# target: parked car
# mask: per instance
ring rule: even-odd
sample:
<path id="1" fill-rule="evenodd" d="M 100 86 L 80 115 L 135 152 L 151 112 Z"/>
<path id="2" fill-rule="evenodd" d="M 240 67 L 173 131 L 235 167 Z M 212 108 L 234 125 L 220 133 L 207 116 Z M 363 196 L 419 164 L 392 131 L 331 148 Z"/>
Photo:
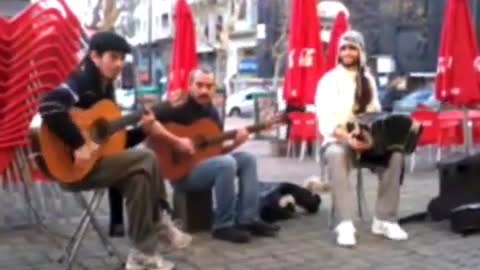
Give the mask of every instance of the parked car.
<path id="1" fill-rule="evenodd" d="M 434 93 L 431 93 L 431 94 L 428 99 L 424 102 L 421 104 L 433 110 L 439 110 L 441 106 L 441 102 L 437 100 Z"/>
<path id="2" fill-rule="evenodd" d="M 418 90 L 411 93 L 399 100 L 394 102 L 393 107 L 393 111 L 398 112 L 411 112 L 415 110 L 420 104 L 425 104 L 429 98 L 433 95 L 433 91 L 429 89 L 424 89 L 426 90 Z"/>
<path id="3" fill-rule="evenodd" d="M 229 116 L 247 116 L 253 115 L 254 111 L 254 95 L 268 93 L 268 91 L 264 89 L 255 87 L 251 87 L 240 91 L 233 94 L 227 97 L 226 104 L 226 111 Z"/>
<path id="4" fill-rule="evenodd" d="M 391 90 L 384 88 L 380 88 L 378 91 L 379 100 L 383 111 L 390 112 L 393 110 L 393 106 L 396 101 L 400 100 L 405 97 L 409 93 L 404 91 Z"/>

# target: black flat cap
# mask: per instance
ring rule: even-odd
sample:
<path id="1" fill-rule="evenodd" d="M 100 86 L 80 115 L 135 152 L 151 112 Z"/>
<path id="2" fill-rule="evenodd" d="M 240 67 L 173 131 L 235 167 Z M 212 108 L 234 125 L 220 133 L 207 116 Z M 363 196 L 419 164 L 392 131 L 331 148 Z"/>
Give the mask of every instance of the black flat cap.
<path id="1" fill-rule="evenodd" d="M 90 40 L 89 45 L 89 51 L 95 51 L 101 54 L 107 51 L 113 51 L 122 53 L 127 54 L 131 52 L 131 48 L 126 39 L 119 35 L 113 32 L 98 32 L 93 35 Z"/>

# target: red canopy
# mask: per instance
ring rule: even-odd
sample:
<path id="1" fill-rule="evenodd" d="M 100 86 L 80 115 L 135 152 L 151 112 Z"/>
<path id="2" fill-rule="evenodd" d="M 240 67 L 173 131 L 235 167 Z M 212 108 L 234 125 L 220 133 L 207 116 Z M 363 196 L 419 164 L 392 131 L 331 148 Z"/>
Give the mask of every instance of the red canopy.
<path id="1" fill-rule="evenodd" d="M 330 40 L 329 45 L 327 57 L 327 71 L 335 67 L 337 63 L 339 48 L 339 41 L 342 35 L 350 28 L 348 20 L 346 15 L 342 10 L 337 16 L 334 22 Z"/>
<path id="2" fill-rule="evenodd" d="M 170 69 L 168 89 L 169 94 L 177 90 L 183 91 L 187 91 L 188 87 L 188 77 L 190 72 L 197 67 L 198 62 L 196 48 L 196 40 L 194 20 L 190 7 L 185 0 L 178 0 L 175 9 L 175 32 L 172 56 Z"/>
<path id="3" fill-rule="evenodd" d="M 436 96 L 438 100 L 454 105 L 461 106 L 472 106 L 478 104 L 480 100 L 479 80 L 480 62 L 476 37 L 470 11 L 468 5 L 467 0 L 449 0 L 447 4 L 442 33 L 442 37 L 438 60 L 436 84 Z"/>
<path id="4" fill-rule="evenodd" d="M 284 91 L 283 96 L 287 104 L 302 107 L 306 105 L 314 103 L 315 92 L 318 81 L 325 70 L 325 64 L 324 55 L 320 39 L 320 29 L 315 0 L 293 0 L 292 3 L 289 33 L 288 58 L 287 68 L 285 76 Z"/>

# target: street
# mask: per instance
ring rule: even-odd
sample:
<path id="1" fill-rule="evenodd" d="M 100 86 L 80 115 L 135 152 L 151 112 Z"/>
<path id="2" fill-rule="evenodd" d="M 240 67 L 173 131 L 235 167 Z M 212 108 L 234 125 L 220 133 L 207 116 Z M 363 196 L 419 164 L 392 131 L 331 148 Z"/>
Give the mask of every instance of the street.
<path id="1" fill-rule="evenodd" d="M 162 175 L 175 179 L 186 179 L 167 174 L 168 162 L 157 167 L 154 154 L 145 151 L 96 162 L 112 153 L 114 147 L 91 147 L 96 143 L 103 145 L 114 133 L 138 122 L 139 129 L 129 133 L 126 144 L 122 133 L 111 142 L 122 152 L 125 145 L 141 148 L 149 147 L 141 140 L 162 137 L 174 148 L 199 152 L 222 140 L 198 140 L 198 130 L 189 129 L 193 143 L 167 135 L 155 120 L 165 123 L 189 123 L 206 118 L 219 122 L 212 105 L 230 116 L 226 119 L 225 130 L 241 129 L 255 124 L 256 134 L 234 151 L 245 151 L 255 156 L 256 164 L 250 158 L 243 162 L 228 157 L 201 172 L 190 174 L 187 190 L 216 181 L 218 200 L 225 209 L 249 209 L 241 215 L 226 214 L 216 236 L 242 238 L 232 223 L 239 222 L 253 233 L 260 230 L 247 212 L 255 214 L 256 198 L 256 174 L 260 182 L 305 184 L 306 179 L 323 177 L 319 161 L 308 155 L 299 159 L 295 146 L 292 157 L 284 157 L 284 140 L 287 136 L 287 126 L 263 130 L 280 121 L 267 122 L 278 111 L 288 110 L 291 122 L 289 141 L 317 143 L 319 138 L 347 140 L 348 146 L 327 150 L 331 173 L 335 175 L 335 198 L 343 200 L 348 191 L 344 170 L 360 152 L 375 144 L 386 144 L 389 152 L 409 144 L 418 146 L 414 156 L 406 157 L 405 179 L 402 183 L 398 218 L 422 213 L 439 192 L 437 164 L 465 144 L 465 152 L 480 146 L 480 54 L 479 50 L 480 0 L 256 0 L 0 0 L 0 141 L 0 270 L 68 270 L 60 258 L 71 237 L 81 231 L 87 231 L 75 257 L 75 270 L 122 269 L 128 253 L 138 270 L 166 269 L 166 265 L 147 250 L 150 243 L 156 244 L 157 214 Z M 280 235 L 270 238 L 254 238 L 249 244 L 234 244 L 213 239 L 209 230 L 193 234 L 193 244 L 182 250 L 174 250 L 161 241 L 158 252 L 176 264 L 176 270 L 480 270 L 480 233 L 465 237 L 452 232 L 449 222 L 419 221 L 401 225 L 410 234 L 407 241 L 391 241 L 371 234 L 371 224 L 375 217 L 377 196 L 385 202 L 378 211 L 382 219 L 388 219 L 388 205 L 396 208 L 401 157 L 397 152 L 385 174 L 382 191 L 377 195 L 378 176 L 368 169 L 354 169 L 351 174 L 352 185 L 356 186 L 356 176 L 363 172 L 366 206 L 355 221 L 357 245 L 352 249 L 337 246 L 334 230 L 332 195 L 328 191 L 321 193 L 321 206 L 316 214 L 297 213 L 294 218 L 279 223 Z M 117 207 L 121 199 L 106 188 L 121 188 L 130 211 L 124 217 L 126 228 L 139 250 L 133 250 L 127 236 L 112 238 L 106 234 L 110 228 L 110 195 Z M 78 180 L 78 188 L 102 188 L 98 190 L 73 194 L 55 181 L 38 177 L 36 168 L 30 169 L 29 160 L 52 155 L 54 162 L 39 162 L 31 167 L 46 167 L 61 180 L 55 169 L 62 168 L 75 175 L 64 179 Z M 414 123 L 397 118 L 378 121 L 371 125 L 372 140 L 358 132 L 364 121 L 355 121 L 362 113 L 385 111 L 410 115 Z M 125 112 L 142 105 L 144 109 L 161 98 L 171 100 L 171 106 L 160 106 L 147 113 L 117 119 L 120 113 L 114 108 L 94 106 L 103 100 L 119 103 Z M 93 212 L 98 219 L 88 226 L 79 226 L 86 203 L 78 198 L 94 198 L 104 194 Z M 184 154 L 172 150 L 155 157 L 171 157 L 173 166 L 189 163 Z M 392 238 L 405 238 L 404 232 L 386 221 L 379 226 Z M 346 214 L 339 239 L 354 239 Z M 120 265 L 103 246 L 111 239 L 120 256 Z M 202 202 L 189 194 L 191 200 L 200 221 L 209 218 L 195 207 Z M 167 201 L 173 206 L 173 184 L 165 180 Z M 32 127 L 37 127 L 43 118 L 40 143 L 31 136 Z M 86 175 L 77 173 L 90 160 L 97 166 Z M 242 186 L 232 182 L 234 173 L 252 181 Z M 463 214 L 471 210 L 463 205 L 448 213 Z M 233 186 L 249 195 L 234 199 Z M 38 143 L 41 151 L 33 153 L 23 150 Z M 319 144 L 302 149 L 319 154 Z M 255 123 L 254 118 L 232 117 L 255 114 L 261 123 Z M 75 166 L 65 166 L 63 162 L 72 158 Z M 467 197 L 446 192 L 448 198 Z M 187 103 L 182 98 L 184 93 L 189 93 Z M 169 130 L 180 137 L 189 135 Z M 183 220 L 173 220 L 181 228 Z M 192 172 L 193 163 L 184 172 Z M 453 177 L 453 188 L 459 184 Z"/>
<path id="2" fill-rule="evenodd" d="M 330 195 L 322 195 L 322 205 L 318 214 L 311 216 L 303 216 L 281 223 L 282 230 L 277 239 L 255 239 L 252 243 L 245 245 L 236 245 L 213 240 L 208 233 L 195 234 L 192 246 L 182 251 L 163 250 L 167 257 L 177 262 L 177 270 L 200 269 L 333 269 L 350 269 L 354 270 L 371 269 L 393 270 L 398 269 L 432 270 L 463 269 L 478 269 L 480 259 L 477 255 L 480 250 L 479 236 L 463 238 L 450 232 L 448 223 L 433 224 L 429 222 L 405 225 L 406 230 L 410 233 L 410 240 L 403 242 L 392 242 L 369 234 L 369 223 L 359 223 L 358 244 L 355 249 L 346 249 L 337 247 L 334 242 L 334 234 L 328 229 L 328 219 L 330 212 Z M 53 218 L 47 222 L 48 233 L 36 230 L 31 226 L 23 226 L 19 228 L 4 228 L 0 234 L 0 269 L 19 270 L 64 269 L 55 261 L 61 251 L 54 242 L 66 243 L 58 234 L 71 234 L 78 221 L 74 218 L 69 221 L 56 222 Z M 262 181 L 287 181 L 301 184 L 304 179 L 312 175 L 318 175 L 318 164 L 308 158 L 304 161 L 270 156 L 270 145 L 264 141 L 252 141 L 242 146 L 243 150 L 253 152 L 258 158 L 259 175 Z M 408 174 L 402 191 L 400 217 L 425 210 L 430 199 L 437 194 L 438 182 L 436 171 L 420 169 L 412 174 Z M 88 269 L 115 269 L 115 265 L 110 261 L 95 234 L 90 233 L 80 249 L 78 260 Z M 375 200 L 376 181 L 374 176 L 365 170 L 365 187 L 369 211 L 368 221 L 371 217 Z M 15 208 L 20 214 L 22 198 L 18 196 L 16 201 L 3 201 L 2 212 Z M 79 212 L 69 194 L 59 192 L 67 197 L 67 216 L 73 217 L 78 216 Z M 105 201 L 99 212 L 104 229 L 108 226 L 107 211 Z M 128 251 L 127 241 L 115 239 L 115 243 L 125 255 Z M 242 126 L 249 120 L 235 119 L 227 127 Z M 51 186 L 56 184 L 41 184 Z"/>

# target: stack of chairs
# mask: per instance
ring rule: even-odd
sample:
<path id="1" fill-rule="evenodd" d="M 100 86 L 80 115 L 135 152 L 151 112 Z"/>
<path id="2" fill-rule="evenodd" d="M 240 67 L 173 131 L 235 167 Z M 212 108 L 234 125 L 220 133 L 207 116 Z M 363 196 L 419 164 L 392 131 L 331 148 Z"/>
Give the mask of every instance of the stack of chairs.
<path id="1" fill-rule="evenodd" d="M 16 209 L 12 211 L 16 217 L 22 212 L 27 213 L 29 221 L 43 226 L 43 221 L 52 209 L 45 204 L 52 196 L 43 196 L 44 192 L 37 187 L 45 186 L 55 187 L 59 196 L 65 195 L 56 184 L 50 185 L 51 180 L 42 175 L 36 168 L 34 160 L 39 153 L 33 153 L 30 142 L 33 134 L 40 127 L 33 120 L 37 115 L 39 103 L 43 95 L 54 89 L 64 82 L 77 67 L 87 48 L 87 35 L 77 18 L 63 0 L 39 0 L 10 20 L 0 19 L 0 184 L 4 187 L 0 192 L 0 203 L 4 210 L 22 204 L 20 200 L 25 199 L 26 209 Z M 110 254 L 121 258 L 101 230 L 94 216 L 94 211 L 100 203 L 103 196 L 104 190 L 93 192 L 89 202 L 80 194 L 74 194 L 84 213 L 60 260 L 65 263 L 68 269 L 72 268 L 80 245 L 90 224 L 94 227 Z"/>
<path id="2" fill-rule="evenodd" d="M 39 101 L 44 94 L 61 84 L 76 67 L 83 48 L 81 26 L 78 20 L 62 0 L 40 0 L 10 20 L 0 19 L 0 175 L 6 196 L 14 194 L 23 193 L 29 206 L 30 217 L 35 217 L 38 223 L 41 218 L 32 206 L 32 200 L 40 197 L 32 195 L 32 162 L 30 162 L 30 146 L 29 141 L 31 122 L 37 111 Z M 18 200 L 13 200 L 9 201 L 18 205 Z M 41 205 L 38 199 L 33 205 Z M 16 215 L 20 212 L 15 211 Z"/>

